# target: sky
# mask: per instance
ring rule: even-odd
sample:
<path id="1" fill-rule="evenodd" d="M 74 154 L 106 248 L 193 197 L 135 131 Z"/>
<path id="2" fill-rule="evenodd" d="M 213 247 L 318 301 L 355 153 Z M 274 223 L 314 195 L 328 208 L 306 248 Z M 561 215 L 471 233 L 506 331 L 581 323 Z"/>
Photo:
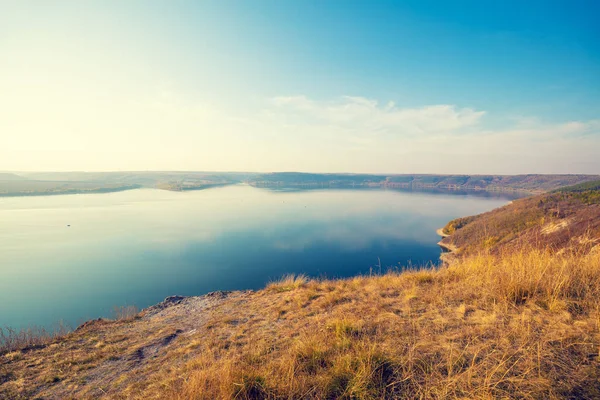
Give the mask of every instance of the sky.
<path id="1" fill-rule="evenodd" d="M 600 173 L 600 3 L 595 0 L 503 0 L 422 0 L 392 1 L 322 0 L 87 1 L 0 0 L 0 171 L 140 171 L 145 170 L 358 172 L 371 173 L 458 173 L 463 174 Z"/>

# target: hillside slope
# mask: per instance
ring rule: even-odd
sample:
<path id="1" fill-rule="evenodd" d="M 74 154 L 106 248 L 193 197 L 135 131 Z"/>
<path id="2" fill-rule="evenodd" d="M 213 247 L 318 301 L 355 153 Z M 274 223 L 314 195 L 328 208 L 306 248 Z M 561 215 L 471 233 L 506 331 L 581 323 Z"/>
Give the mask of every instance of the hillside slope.
<path id="1" fill-rule="evenodd" d="M 15 181 L 24 180 L 27 179 L 23 177 L 13 173 L 10 173 L 0 172 L 0 181 Z"/>
<path id="2" fill-rule="evenodd" d="M 107 184 L 94 182 L 54 181 L 16 180 L 0 180 L 0 197 L 31 196 L 63 195 L 68 194 L 102 193 L 106 193 L 130 190 L 141 187 L 139 185 L 121 184 Z"/>
<path id="3" fill-rule="evenodd" d="M 411 174 L 378 175 L 364 174 L 327 174 L 284 172 L 259 174 L 249 178 L 248 183 L 254 186 L 265 187 L 295 187 L 310 188 L 333 187 L 374 187 L 418 189 L 473 190 L 500 191 L 518 191 L 530 193 L 542 193 L 562 187 L 599 179 L 599 175 L 538 175 L 534 174 L 526 175 L 445 175 Z"/>
<path id="4" fill-rule="evenodd" d="M 600 399 L 600 252 L 561 255 L 536 250 L 512 253 L 501 258 L 491 255 L 467 257 L 445 268 L 332 281 L 307 281 L 301 278 L 291 278 L 256 292 L 216 293 L 201 297 L 170 298 L 130 319 L 118 321 L 91 321 L 65 337 L 0 354 L 0 398 L 7 399 L 228 399 L 308 399 L 457 398 Z"/>
<path id="5" fill-rule="evenodd" d="M 570 251 L 587 252 L 600 245 L 600 180 L 561 189 L 542 195 L 516 200 L 505 206 L 479 215 L 461 218 L 449 222 L 443 229 L 443 233 L 447 235 L 439 244 L 454 251 L 455 256 L 470 254 L 483 250 L 489 250 L 496 253 L 506 249 L 507 251 L 524 246 L 533 246 L 539 248 L 550 248 L 556 251 Z"/>

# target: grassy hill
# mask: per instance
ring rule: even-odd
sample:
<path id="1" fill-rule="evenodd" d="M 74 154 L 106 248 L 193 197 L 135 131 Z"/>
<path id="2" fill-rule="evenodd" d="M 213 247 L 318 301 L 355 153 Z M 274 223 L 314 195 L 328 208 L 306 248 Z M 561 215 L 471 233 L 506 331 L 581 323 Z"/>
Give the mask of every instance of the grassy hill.
<path id="1" fill-rule="evenodd" d="M 600 251 L 587 254 L 561 254 L 535 250 L 498 257 L 490 254 L 467 257 L 447 267 L 335 281 L 308 281 L 302 277 L 288 278 L 256 292 L 215 293 L 200 297 L 174 297 L 133 317 L 115 321 L 92 321 L 63 337 L 17 349 L 6 349 L 0 356 L 0 398 L 13 399 L 82 399 L 381 399 L 385 398 L 468 399 L 514 398 L 525 399 L 600 399 Z"/>
<path id="2" fill-rule="evenodd" d="M 442 245 L 454 250 L 457 255 L 471 254 L 484 249 L 494 252 L 508 251 L 525 246 L 544 248 L 549 247 L 557 251 L 569 251 L 588 252 L 600 244 L 600 181 L 593 181 L 556 190 L 546 194 L 516 200 L 503 207 L 480 215 L 456 219 L 448 223 L 443 230 L 443 234 L 451 235 L 441 240 Z"/>

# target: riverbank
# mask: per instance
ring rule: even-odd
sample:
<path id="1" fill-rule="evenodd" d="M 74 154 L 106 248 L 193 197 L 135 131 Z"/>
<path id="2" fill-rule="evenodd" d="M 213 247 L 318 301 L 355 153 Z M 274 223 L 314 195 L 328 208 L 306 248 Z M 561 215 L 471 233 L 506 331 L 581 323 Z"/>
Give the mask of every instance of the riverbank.
<path id="1" fill-rule="evenodd" d="M 43 185 L 22 185 L 23 187 L 17 190 L 9 191 L 5 187 L 3 191 L 0 187 L 0 198 L 5 197 L 21 197 L 44 196 L 55 196 L 81 194 L 93 194 L 112 193 L 138 189 L 142 187 L 139 185 L 106 186 L 92 187 L 89 185 L 75 185 L 71 184 L 57 185 L 49 185 L 44 183 Z"/>
<path id="2" fill-rule="evenodd" d="M 444 232 L 444 228 L 440 228 L 436 230 L 436 233 L 437 235 L 442 237 L 443 238 L 448 236 L 450 235 Z"/>
<path id="3" fill-rule="evenodd" d="M 111 188 L 120 187 L 125 191 L 136 187 L 157 188 L 176 191 L 205 189 L 209 187 L 243 183 L 253 186 L 279 189 L 284 188 L 292 188 L 296 190 L 313 189 L 375 189 L 461 193 L 501 193 L 526 195 L 551 191 L 563 186 L 600 179 L 599 175 L 495 175 L 491 176 L 469 175 L 444 175 L 410 174 L 377 175 L 365 174 L 318 174 L 289 172 L 281 173 L 223 172 L 147 171 L 141 172 L 131 171 L 127 172 L 28 172 L 0 173 L 0 196 L 29 196 L 69 194 L 93 192 L 98 193 L 116 191 Z"/>
<path id="4" fill-rule="evenodd" d="M 553 192 L 516 200 L 500 208 L 478 215 L 459 218 L 449 222 L 438 234 L 451 233 L 443 237 L 439 244 L 443 248 L 453 252 L 460 250 L 461 255 L 476 254 L 482 251 L 497 253 L 514 251 L 524 247 L 550 248 L 557 252 L 569 251 L 586 253 L 600 248 L 600 180 L 564 188 Z"/>
<path id="5" fill-rule="evenodd" d="M 0 397 L 9 399 L 28 398 L 163 398 L 167 399 L 262 398 L 526 398 L 597 398 L 600 394 L 600 313 L 600 252 L 583 255 L 558 255 L 533 250 L 500 257 L 490 255 L 461 259 L 446 267 L 340 280 L 309 281 L 302 277 L 288 278 L 255 292 L 219 292 L 199 297 L 171 297 L 131 318 L 115 321 L 100 320 L 89 322 L 72 333 L 41 345 L 0 354 Z M 563 285 L 555 285 L 559 276 Z"/>
<path id="6" fill-rule="evenodd" d="M 437 244 L 442 249 L 442 253 L 440 255 L 440 261 L 445 265 L 449 264 L 454 258 L 455 254 L 459 249 L 450 243 L 444 243 L 443 239 L 450 236 L 449 234 L 445 233 L 444 228 L 440 228 L 435 231 L 442 239 Z"/>

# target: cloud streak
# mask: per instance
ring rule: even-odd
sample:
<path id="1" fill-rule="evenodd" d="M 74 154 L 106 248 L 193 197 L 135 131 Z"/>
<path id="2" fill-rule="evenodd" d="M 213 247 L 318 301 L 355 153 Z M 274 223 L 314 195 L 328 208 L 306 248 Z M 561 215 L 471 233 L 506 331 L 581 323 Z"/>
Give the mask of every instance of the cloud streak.
<path id="1" fill-rule="evenodd" d="M 283 115 L 289 115 L 322 124 L 326 124 L 345 129 L 358 130 L 364 134 L 383 133 L 401 135 L 424 135 L 457 132 L 463 129 L 475 126 L 479 123 L 485 112 L 467 108 L 459 108 L 453 105 L 435 105 L 416 108 L 398 108 L 392 101 L 380 106 L 378 101 L 362 97 L 350 96 L 344 96 L 334 101 L 319 102 L 303 96 L 285 96 L 272 98 L 271 102 L 275 107 L 275 111 Z"/>
<path id="2" fill-rule="evenodd" d="M 280 96 L 248 103 L 248 108 L 236 110 L 208 102 L 199 103 L 187 101 L 176 93 L 165 91 L 146 99 L 121 98 L 112 102 L 90 98 L 61 98 L 8 102 L 4 104 L 0 128 L 4 142 L 0 150 L 0 170 L 202 170 L 421 173 L 509 174 L 526 173 L 600 173 L 600 120 L 545 123 L 535 117 L 507 118 L 499 125 L 491 125 L 490 120 L 503 120 L 483 110 L 444 104 L 409 108 L 362 97 L 343 96 L 328 100 L 318 100 L 305 96 Z"/>

